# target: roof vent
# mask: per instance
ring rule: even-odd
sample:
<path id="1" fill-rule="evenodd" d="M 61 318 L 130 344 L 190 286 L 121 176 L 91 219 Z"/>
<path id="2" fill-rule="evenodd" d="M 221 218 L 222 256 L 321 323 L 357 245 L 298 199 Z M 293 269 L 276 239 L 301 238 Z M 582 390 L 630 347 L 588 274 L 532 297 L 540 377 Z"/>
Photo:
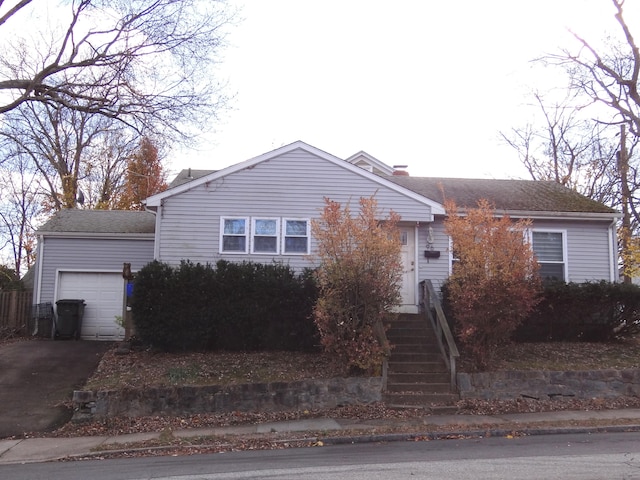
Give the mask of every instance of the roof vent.
<path id="1" fill-rule="evenodd" d="M 405 169 L 409 166 L 407 165 L 394 165 L 393 168 L 394 169 L 393 174 L 395 176 L 409 176 L 409 173 Z"/>

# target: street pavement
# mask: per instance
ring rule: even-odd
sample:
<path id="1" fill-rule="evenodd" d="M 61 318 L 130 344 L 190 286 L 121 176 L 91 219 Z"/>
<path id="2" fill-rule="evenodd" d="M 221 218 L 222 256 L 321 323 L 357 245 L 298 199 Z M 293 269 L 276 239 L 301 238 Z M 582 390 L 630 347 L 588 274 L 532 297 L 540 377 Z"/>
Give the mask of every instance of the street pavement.
<path id="1" fill-rule="evenodd" d="M 426 438 L 446 438 L 453 435 L 486 435 L 498 436 L 511 434 L 514 430 L 524 435 L 634 431 L 640 431 L 640 409 L 620 409 L 618 410 L 570 411 L 493 415 L 429 415 L 408 421 L 396 419 L 363 420 L 322 418 L 214 428 L 178 430 L 172 432 L 172 438 L 265 434 L 291 432 L 323 432 L 322 443 L 327 444 L 392 441 L 402 441 L 417 437 Z M 123 450 L 131 449 L 129 445 L 154 440 L 162 446 L 163 432 L 153 432 L 110 436 L 59 438 L 33 438 L 0 440 L 0 464 L 32 463 L 105 455 L 104 446 L 109 445 L 110 450 L 121 445 Z M 382 427 L 396 427 L 404 433 L 378 434 L 370 433 Z M 573 423 L 580 426 L 567 426 Z"/>

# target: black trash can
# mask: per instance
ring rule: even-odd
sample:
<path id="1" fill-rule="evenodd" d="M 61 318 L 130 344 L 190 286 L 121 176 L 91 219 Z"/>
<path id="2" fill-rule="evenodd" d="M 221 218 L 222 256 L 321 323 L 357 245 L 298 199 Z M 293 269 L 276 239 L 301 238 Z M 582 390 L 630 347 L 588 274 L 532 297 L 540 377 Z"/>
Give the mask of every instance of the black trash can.
<path id="1" fill-rule="evenodd" d="M 85 303 L 83 299 L 63 299 L 56 302 L 57 309 L 57 313 L 55 333 L 55 338 L 66 339 L 74 338 L 78 340 L 80 336 Z"/>

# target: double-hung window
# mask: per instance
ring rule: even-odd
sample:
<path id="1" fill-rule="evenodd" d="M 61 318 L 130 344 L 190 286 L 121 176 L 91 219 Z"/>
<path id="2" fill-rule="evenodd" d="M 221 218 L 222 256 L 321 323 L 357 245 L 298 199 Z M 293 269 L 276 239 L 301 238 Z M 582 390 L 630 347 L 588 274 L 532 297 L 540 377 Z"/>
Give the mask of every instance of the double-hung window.
<path id="1" fill-rule="evenodd" d="M 248 218 L 228 217 L 221 217 L 221 252 L 226 253 L 248 253 Z"/>
<path id="2" fill-rule="evenodd" d="M 284 219 L 283 234 L 283 254 L 309 254 L 310 223 L 307 219 Z"/>
<path id="3" fill-rule="evenodd" d="M 532 248 L 535 254 L 540 267 L 539 273 L 542 279 L 546 281 L 553 280 L 566 281 L 566 257 L 565 232 L 561 231 L 549 231 L 533 230 L 531 233 Z"/>
<path id="4" fill-rule="evenodd" d="M 220 236 L 220 253 L 245 254 L 280 255 L 305 255 L 310 253 L 310 220 L 304 219 L 257 217 L 229 217 L 221 217 Z"/>
<path id="5" fill-rule="evenodd" d="M 252 245 L 251 249 L 252 253 L 263 254 L 279 254 L 279 238 L 280 224 L 279 219 L 271 218 L 252 218 Z"/>

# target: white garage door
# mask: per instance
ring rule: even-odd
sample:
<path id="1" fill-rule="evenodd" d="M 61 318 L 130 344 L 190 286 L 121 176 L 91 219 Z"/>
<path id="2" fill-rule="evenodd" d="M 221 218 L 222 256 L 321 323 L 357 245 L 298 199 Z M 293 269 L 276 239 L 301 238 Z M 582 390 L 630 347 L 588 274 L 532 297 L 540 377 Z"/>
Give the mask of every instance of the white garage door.
<path id="1" fill-rule="evenodd" d="M 57 296 L 57 300 L 64 299 L 84 299 L 85 306 L 81 330 L 81 338 L 89 340 L 120 340 L 124 338 L 124 330 L 116 322 L 116 316 L 122 316 L 124 282 L 120 273 L 98 273 L 64 272 L 60 274 Z"/>

